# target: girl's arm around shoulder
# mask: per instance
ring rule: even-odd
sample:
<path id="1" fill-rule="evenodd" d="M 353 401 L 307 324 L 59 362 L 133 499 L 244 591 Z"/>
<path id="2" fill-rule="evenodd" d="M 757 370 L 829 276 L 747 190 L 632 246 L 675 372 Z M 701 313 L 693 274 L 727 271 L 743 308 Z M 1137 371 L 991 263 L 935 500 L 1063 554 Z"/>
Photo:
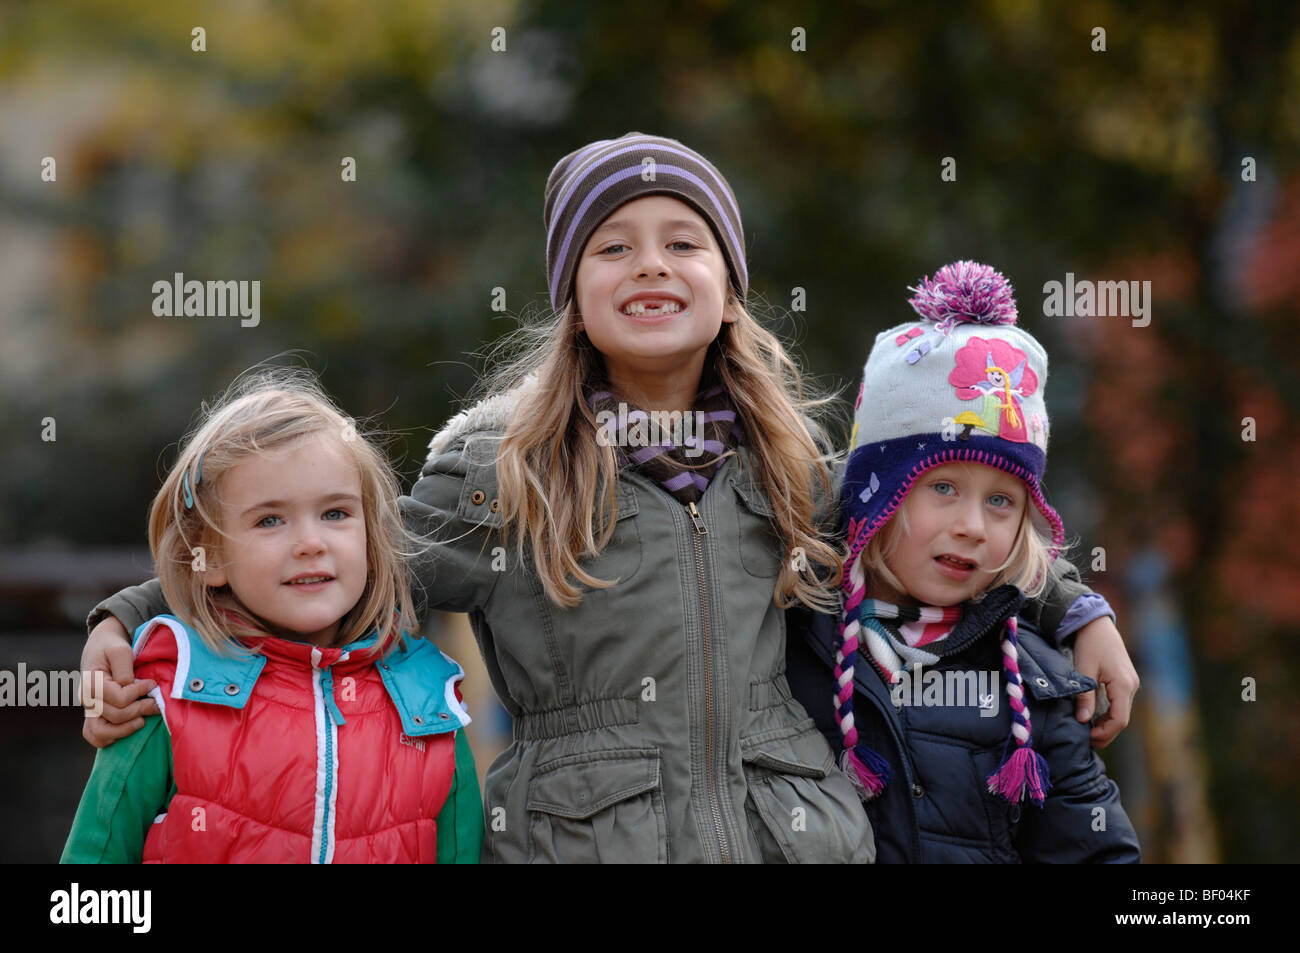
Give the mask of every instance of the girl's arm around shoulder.
<path id="1" fill-rule="evenodd" d="M 451 791 L 437 819 L 437 863 L 442 864 L 475 864 L 479 862 L 484 836 L 484 814 L 475 763 L 465 730 L 461 729 L 456 732 L 455 753 L 455 772 Z"/>
<path id="2" fill-rule="evenodd" d="M 1106 747 L 1127 725 L 1140 680 L 1114 621 L 1114 614 L 1104 598 L 1084 584 L 1076 567 L 1058 557 L 1047 587 L 1037 599 L 1026 603 L 1021 612 L 1022 617 L 1034 624 L 1051 645 L 1061 649 L 1073 636 L 1074 664 L 1082 673 L 1106 686 L 1110 707 L 1091 729 L 1091 743 L 1098 748 Z M 1090 723 L 1097 708 L 1096 692 L 1080 693 L 1075 702 L 1076 720 Z"/>
<path id="3" fill-rule="evenodd" d="M 495 530 L 501 523 L 494 459 L 499 439 L 485 435 L 447 452 L 429 458 L 409 496 L 402 496 L 400 504 L 406 529 L 420 540 L 413 564 L 417 614 L 423 615 L 426 608 L 446 611 L 471 611 L 485 605 L 509 559 Z"/>
<path id="4" fill-rule="evenodd" d="M 97 753 L 90 777 L 77 810 L 60 863 L 139 863 L 142 859 L 145 839 L 155 818 L 165 811 L 173 792 L 170 741 L 161 716 L 146 718 L 144 728 Z"/>
<path id="5" fill-rule="evenodd" d="M 87 632 L 92 631 L 105 616 L 112 615 L 120 621 L 128 633 L 133 632 L 142 623 L 156 616 L 171 613 L 162 594 L 161 584 L 154 578 L 139 585 L 126 588 L 107 598 L 93 608 L 87 617 Z"/>
<path id="6" fill-rule="evenodd" d="M 1027 601 L 1019 614 L 1036 627 L 1046 641 L 1055 646 L 1060 646 L 1063 636 L 1057 633 L 1078 598 L 1096 595 L 1082 580 L 1079 570 L 1068 560 L 1058 557 L 1054 563 L 1045 588 L 1039 596 Z"/>

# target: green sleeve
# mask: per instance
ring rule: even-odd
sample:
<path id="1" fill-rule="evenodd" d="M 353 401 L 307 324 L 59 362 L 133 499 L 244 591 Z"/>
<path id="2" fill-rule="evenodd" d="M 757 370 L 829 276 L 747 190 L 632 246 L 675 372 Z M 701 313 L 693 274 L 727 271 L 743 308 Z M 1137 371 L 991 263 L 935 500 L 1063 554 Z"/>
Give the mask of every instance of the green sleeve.
<path id="1" fill-rule="evenodd" d="M 140 585 L 126 588 L 106 599 L 91 610 L 87 620 L 88 633 L 108 615 L 116 617 L 126 630 L 129 639 L 139 625 L 160 614 L 169 614 L 170 610 L 165 601 L 159 581 L 155 577 Z"/>
<path id="2" fill-rule="evenodd" d="M 426 618 L 429 611 L 470 612 L 485 605 L 503 573 L 495 571 L 490 550 L 496 531 L 488 522 L 493 515 L 486 500 L 496 503 L 497 494 L 494 464 L 497 440 L 480 440 L 470 448 L 445 453 L 427 462 L 409 495 L 398 499 L 406 528 L 424 541 L 422 547 L 406 560 L 418 585 L 412 586 L 417 618 Z M 460 517 L 460 499 L 468 481 L 483 492 L 482 512 L 467 519 Z"/>
<path id="3" fill-rule="evenodd" d="M 484 817 L 481 797 L 473 754 L 464 730 L 456 731 L 455 756 L 455 771 L 451 791 L 437 819 L 437 864 L 478 864 L 484 833 Z"/>
<path id="4" fill-rule="evenodd" d="M 150 716 L 142 729 L 97 752 L 91 774 L 79 805 L 60 863 L 138 863 L 142 861 L 145 838 L 156 816 L 163 813 L 175 792 L 172 777 L 170 738 L 161 716 Z"/>
<path id="5" fill-rule="evenodd" d="M 1021 611 L 1022 617 L 1036 626 L 1045 640 L 1055 647 L 1060 646 L 1056 633 L 1070 608 L 1078 597 L 1093 590 L 1082 582 L 1078 569 L 1069 561 L 1058 557 L 1049 576 L 1046 588 L 1036 599 L 1027 601 Z"/>

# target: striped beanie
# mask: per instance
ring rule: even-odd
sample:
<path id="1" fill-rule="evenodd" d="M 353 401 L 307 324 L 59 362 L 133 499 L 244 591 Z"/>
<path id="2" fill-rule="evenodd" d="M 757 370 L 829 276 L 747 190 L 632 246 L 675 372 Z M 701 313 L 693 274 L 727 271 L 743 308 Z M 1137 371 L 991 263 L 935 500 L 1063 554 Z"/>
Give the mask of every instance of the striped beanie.
<path id="1" fill-rule="evenodd" d="M 744 302 L 748 283 L 740 211 L 733 192 L 724 177 L 707 159 L 676 140 L 631 132 L 618 139 L 595 141 L 557 161 L 548 178 L 545 194 L 544 223 L 547 233 L 547 275 L 552 307 L 559 312 L 570 299 L 580 256 L 593 231 L 616 209 L 637 198 L 659 194 L 675 197 L 693 207 L 711 226 L 727 262 L 730 279 L 739 299 Z"/>

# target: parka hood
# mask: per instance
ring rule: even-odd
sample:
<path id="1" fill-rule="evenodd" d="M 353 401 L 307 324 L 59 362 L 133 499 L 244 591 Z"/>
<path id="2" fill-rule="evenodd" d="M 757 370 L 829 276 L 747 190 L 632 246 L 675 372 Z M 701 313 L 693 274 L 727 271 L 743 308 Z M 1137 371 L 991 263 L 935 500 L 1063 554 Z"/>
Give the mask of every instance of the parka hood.
<path id="1" fill-rule="evenodd" d="M 477 433 L 504 432 L 517 405 L 522 401 L 531 399 L 538 386 L 536 374 L 531 374 L 515 389 L 488 397 L 452 417 L 430 441 L 428 459 L 432 459 L 448 451 L 471 435 Z"/>

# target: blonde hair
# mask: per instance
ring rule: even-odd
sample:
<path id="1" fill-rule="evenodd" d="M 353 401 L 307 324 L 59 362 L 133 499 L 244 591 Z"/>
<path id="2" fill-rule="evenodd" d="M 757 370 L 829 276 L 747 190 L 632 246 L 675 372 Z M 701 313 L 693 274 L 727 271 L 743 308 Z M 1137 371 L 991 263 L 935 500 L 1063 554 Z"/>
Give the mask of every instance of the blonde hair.
<path id="1" fill-rule="evenodd" d="M 521 559 L 527 546 L 548 598 L 557 605 L 571 608 L 582 600 L 578 584 L 605 589 L 616 581 L 597 579 L 584 570 L 579 561 L 602 550 L 612 537 L 617 519 L 616 484 L 619 467 L 615 448 L 596 440 L 597 420 L 586 399 L 586 387 L 603 370 L 603 358 L 577 323 L 577 309 L 572 299 L 562 312 L 540 327 L 526 327 L 506 343 L 519 346 L 523 356 L 505 363 L 484 389 L 491 394 L 520 385 L 530 374 L 537 377 L 536 399 L 514 411 L 496 460 L 505 542 L 514 532 Z M 814 521 L 819 499 L 831 502 L 830 450 L 824 429 L 806 414 L 831 402 L 831 397 L 806 397 L 803 377 L 775 335 L 765 330 L 729 291 L 725 309 L 732 322 L 724 323 L 707 353 L 704 372 L 722 383 L 734 406 L 761 485 L 774 509 L 773 528 L 790 549 L 802 548 L 805 560 L 783 559 L 773 598 L 783 609 L 797 601 L 832 612 L 838 604 L 833 585 L 844 565 L 838 547 L 822 536 Z"/>
<path id="2" fill-rule="evenodd" d="M 1008 556 L 989 585 L 975 597 L 976 602 L 991 590 L 1008 583 L 1017 586 L 1030 600 L 1041 594 L 1058 571 L 1052 556 L 1053 541 L 1044 535 L 1033 525 L 1029 509 L 1034 501 L 1026 498 L 1016 536 Z M 903 537 L 910 533 L 905 500 L 889 520 L 873 534 L 859 556 L 864 575 L 869 584 L 874 575 L 896 592 L 903 593 L 907 590 L 888 565 Z"/>
<path id="3" fill-rule="evenodd" d="M 150 548 L 166 601 L 215 651 L 230 652 L 242 636 L 265 636 L 265 629 L 228 587 L 208 587 L 202 571 L 214 541 L 229 535 L 221 528 L 220 486 L 223 476 L 250 456 L 276 450 L 313 435 L 333 435 L 360 475 L 366 541 L 367 579 L 359 601 L 341 618 L 335 645 L 346 645 L 378 630 L 376 656 L 386 652 L 400 639 L 401 630 L 416 631 L 416 622 L 401 544 L 407 538 L 398 509 L 399 485 L 383 453 L 340 412 L 308 370 L 286 368 L 261 368 L 242 374 L 213 406 L 202 406 L 199 423 L 193 428 L 152 504 L 149 521 Z M 187 491 L 194 504 L 187 507 Z"/>

